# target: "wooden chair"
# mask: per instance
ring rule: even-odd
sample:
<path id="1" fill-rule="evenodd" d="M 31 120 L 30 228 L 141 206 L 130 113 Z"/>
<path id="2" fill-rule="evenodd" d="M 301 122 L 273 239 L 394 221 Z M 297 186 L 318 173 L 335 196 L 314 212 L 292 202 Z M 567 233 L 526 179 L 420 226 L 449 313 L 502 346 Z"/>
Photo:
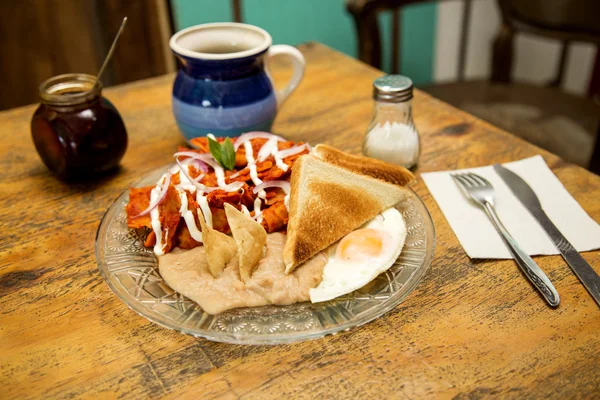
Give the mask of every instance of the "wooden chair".
<path id="1" fill-rule="evenodd" d="M 0 75 L 3 79 L 0 91 L 0 110 L 37 102 L 39 98 L 38 88 L 41 83 L 52 76 L 72 72 L 97 74 L 124 16 L 129 16 L 128 23 L 113 57 L 102 78 L 103 84 L 109 86 L 164 74 L 175 70 L 175 60 L 167 43 L 173 31 L 169 0 L 140 1 L 103 0 L 99 1 L 62 0 L 58 1 L 0 1 Z"/>
<path id="2" fill-rule="evenodd" d="M 567 94 L 559 89 L 564 76 L 570 41 L 600 44 L 600 25 L 597 20 L 600 10 L 600 0 L 497 0 L 503 20 L 492 49 L 492 71 L 490 81 L 464 81 L 464 72 L 471 0 L 465 0 L 461 25 L 461 37 L 458 58 L 459 71 L 457 82 L 427 86 L 422 89 L 437 97 L 514 133 L 557 154 L 566 160 L 585 166 L 596 173 L 600 173 L 600 140 L 597 135 L 600 106 L 591 99 Z M 380 11 L 392 11 L 392 73 L 398 73 L 399 35 L 399 10 L 406 5 L 421 3 L 428 0 L 346 0 L 347 9 L 354 19 L 358 40 L 359 59 L 381 69 L 381 43 L 377 15 Z M 560 40 L 563 46 L 556 76 L 545 87 L 515 82 L 511 78 L 514 37 L 520 31 Z"/>
<path id="3" fill-rule="evenodd" d="M 237 23 L 243 22 L 242 9 L 242 7 L 241 0 L 231 0 L 232 18 L 234 22 L 239 22 Z"/>

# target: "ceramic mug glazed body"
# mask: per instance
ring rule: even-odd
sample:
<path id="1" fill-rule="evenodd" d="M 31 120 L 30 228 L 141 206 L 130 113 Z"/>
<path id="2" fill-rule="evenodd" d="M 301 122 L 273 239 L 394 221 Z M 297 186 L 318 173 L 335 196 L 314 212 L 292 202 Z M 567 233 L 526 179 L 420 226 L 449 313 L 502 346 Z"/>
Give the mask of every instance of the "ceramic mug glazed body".
<path id="1" fill-rule="evenodd" d="M 296 48 L 285 45 L 272 45 L 271 36 L 264 30 L 252 25 L 237 23 L 214 23 L 190 27 L 175 34 L 170 41 L 170 47 L 181 62 L 181 66 L 174 83 L 172 95 L 172 106 L 177 125 L 187 140 L 212 133 L 216 136 L 227 136 L 232 137 L 250 131 L 269 131 L 279 107 L 300 82 L 303 76 L 305 63 L 302 55 Z M 271 78 L 266 67 L 266 59 L 278 55 L 287 56 L 292 62 L 294 72 L 285 89 L 275 91 Z"/>

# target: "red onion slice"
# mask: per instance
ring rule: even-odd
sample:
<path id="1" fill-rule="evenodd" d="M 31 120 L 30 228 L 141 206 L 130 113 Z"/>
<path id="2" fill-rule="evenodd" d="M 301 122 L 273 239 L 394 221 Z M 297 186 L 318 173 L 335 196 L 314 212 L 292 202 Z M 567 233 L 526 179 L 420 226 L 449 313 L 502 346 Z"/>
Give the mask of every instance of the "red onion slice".
<path id="1" fill-rule="evenodd" d="M 146 215 L 150 212 L 162 202 L 166 196 L 170 183 L 171 178 L 171 174 L 167 173 L 164 181 L 160 189 L 159 195 L 158 195 L 156 200 L 149 205 L 146 209 L 137 215 L 132 218 L 135 218 Z"/>
<path id="2" fill-rule="evenodd" d="M 187 178 L 199 191 L 205 192 L 211 192 L 215 190 L 221 189 L 227 192 L 233 192 L 238 190 L 243 187 L 244 183 L 242 182 L 234 182 L 227 185 L 223 187 L 208 187 L 198 182 L 204 177 L 204 173 L 198 177 L 194 179 L 189 175 L 188 171 L 185 170 L 185 166 L 181 164 L 181 163 L 176 157 L 176 161 L 181 170 Z"/>
<path id="3" fill-rule="evenodd" d="M 244 143 L 248 141 L 256 138 L 260 138 L 269 139 L 274 138 L 278 141 L 287 141 L 282 137 L 266 132 L 262 132 L 256 131 L 254 132 L 250 132 L 240 135 L 235 141 L 234 145 L 234 149 L 237 151 L 240 146 Z"/>
<path id="4" fill-rule="evenodd" d="M 192 185 L 196 187 L 197 190 L 204 192 L 210 192 L 214 190 L 219 189 L 217 188 L 207 187 L 199 182 L 204 176 L 204 174 L 200 175 L 200 178 L 193 179 L 189 174 L 184 165 L 180 162 L 178 158 L 176 158 L 176 161 L 180 168 L 180 169 L 186 177 L 192 184 Z"/>
<path id="5" fill-rule="evenodd" d="M 222 187 L 216 189 L 221 189 L 226 191 L 229 192 L 233 192 L 238 190 L 243 187 L 244 183 L 245 182 L 234 182 Z"/>
<path id="6" fill-rule="evenodd" d="M 199 153 L 188 151 L 181 151 L 183 152 L 178 152 L 173 155 L 176 159 L 179 157 L 189 157 L 198 160 L 202 161 L 210 166 L 214 169 L 221 168 L 217 161 L 213 157 L 210 153 Z"/>
<path id="7" fill-rule="evenodd" d="M 269 188 L 276 187 L 280 188 L 284 191 L 286 195 L 288 195 L 290 191 L 290 184 L 288 181 L 274 180 L 272 181 L 268 181 L 264 182 L 257 186 L 253 188 L 253 193 L 256 194 L 260 192 L 261 190 Z"/>
<path id="8" fill-rule="evenodd" d="M 277 142 L 273 143 L 272 139 L 269 139 L 261 148 L 258 153 L 256 159 L 259 163 L 263 161 L 270 155 L 278 151 Z"/>
<path id="9" fill-rule="evenodd" d="M 208 165 L 204 162 L 198 159 L 193 159 L 193 162 L 191 163 L 196 169 L 205 173 L 208 172 Z"/>
<path id="10" fill-rule="evenodd" d="M 278 152 L 279 157 L 284 158 L 297 154 L 307 149 L 310 150 L 310 146 L 307 144 L 304 144 L 296 146 L 286 149 L 282 150 Z"/>
<path id="11" fill-rule="evenodd" d="M 193 179 L 196 182 L 200 182 L 202 178 L 206 175 L 204 174 L 200 174 L 200 175 Z"/>
<path id="12" fill-rule="evenodd" d="M 234 179 L 241 175 L 248 167 L 244 167 L 243 169 L 233 174 L 228 177 L 230 179 Z"/>

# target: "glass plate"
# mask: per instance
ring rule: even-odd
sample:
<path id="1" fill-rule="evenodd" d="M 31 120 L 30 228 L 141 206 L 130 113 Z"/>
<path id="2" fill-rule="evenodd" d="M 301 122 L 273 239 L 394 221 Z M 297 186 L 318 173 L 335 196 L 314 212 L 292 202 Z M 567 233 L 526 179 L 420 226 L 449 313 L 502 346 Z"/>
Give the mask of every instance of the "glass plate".
<path id="1" fill-rule="evenodd" d="M 396 207 L 404 217 L 408 231 L 404 247 L 399 257 L 391 268 L 362 289 L 328 302 L 312 304 L 307 302 L 284 306 L 270 306 L 236 309 L 217 315 L 205 314 L 200 306 L 171 289 L 159 275 L 157 258 L 151 249 L 146 249 L 143 244 L 146 234 L 128 228 L 126 214 L 124 208 L 128 201 L 128 191 L 124 191 L 108 209 L 98 228 L 95 247 L 96 257 L 100 272 L 109 287 L 123 302 L 140 315 L 161 326 L 195 336 L 215 341 L 242 344 L 275 344 L 314 339 L 362 325 L 382 315 L 402 302 L 421 280 L 432 261 L 435 245 L 435 229 L 427 209 L 419 197 L 412 191 L 409 199 Z M 162 168 L 151 173 L 134 186 L 145 186 L 154 184 L 166 168 Z"/>

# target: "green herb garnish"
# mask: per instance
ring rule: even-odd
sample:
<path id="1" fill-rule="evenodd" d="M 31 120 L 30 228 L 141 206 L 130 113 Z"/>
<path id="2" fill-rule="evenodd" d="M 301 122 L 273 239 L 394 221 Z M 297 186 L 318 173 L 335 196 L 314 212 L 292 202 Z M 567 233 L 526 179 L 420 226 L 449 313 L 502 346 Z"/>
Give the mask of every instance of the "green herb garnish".
<path id="1" fill-rule="evenodd" d="M 235 166 L 235 162 L 236 154 L 232 143 L 227 137 L 221 145 L 215 140 L 209 137 L 208 138 L 209 148 L 210 152 L 215 159 L 221 166 L 227 170 L 233 170 Z"/>

